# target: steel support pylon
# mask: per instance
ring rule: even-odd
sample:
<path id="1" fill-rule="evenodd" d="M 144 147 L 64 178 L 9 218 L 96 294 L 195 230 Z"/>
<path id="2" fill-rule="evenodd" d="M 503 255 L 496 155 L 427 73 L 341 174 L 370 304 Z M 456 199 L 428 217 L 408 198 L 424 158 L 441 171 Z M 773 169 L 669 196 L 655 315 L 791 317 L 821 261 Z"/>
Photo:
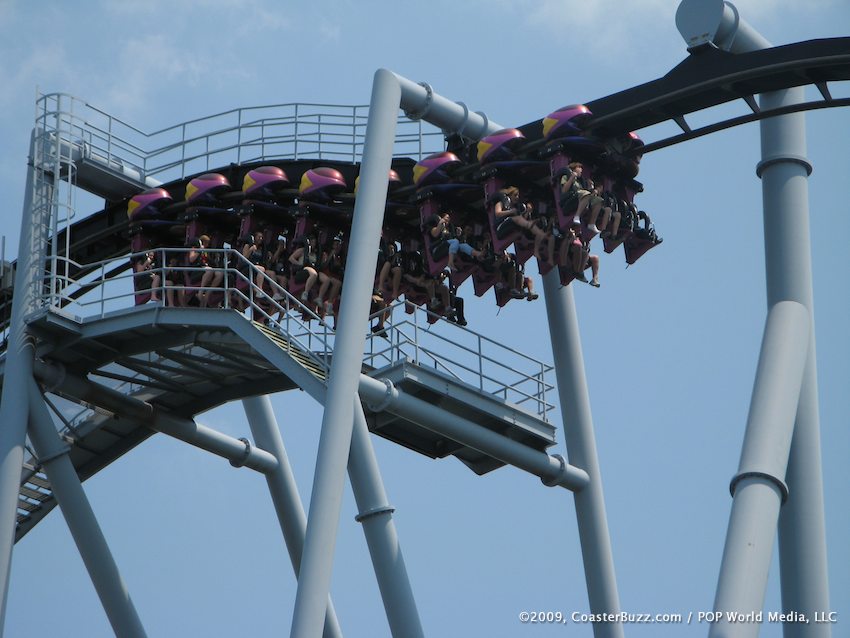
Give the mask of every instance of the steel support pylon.
<path id="1" fill-rule="evenodd" d="M 588 484 L 574 493 L 574 500 L 590 609 L 593 614 L 617 614 L 620 610 L 619 599 L 599 465 L 582 351 L 580 334 L 572 286 L 561 286 L 557 269 L 553 269 L 543 278 L 545 301 L 554 361 L 566 448 L 570 463 L 584 470 L 589 478 Z M 595 638 L 623 638 L 622 622 L 594 622 L 593 629 Z"/>
<path id="2" fill-rule="evenodd" d="M 0 509 L 0 613 L 0 637 L 4 630 L 12 552 L 15 538 L 18 498 L 29 414 L 28 403 L 25 399 L 32 374 L 35 343 L 27 328 L 26 319 L 38 306 L 38 287 L 43 271 L 47 241 L 49 237 L 50 203 L 53 189 L 39 172 L 37 143 L 44 143 L 33 129 L 31 139 L 16 271 L 12 309 L 0 406 Z"/>
<path id="3" fill-rule="evenodd" d="M 788 498 L 778 515 L 779 541 L 783 612 L 802 614 L 811 621 L 807 623 L 785 623 L 783 630 L 787 638 L 825 638 L 831 635 L 829 623 L 810 622 L 818 615 L 829 611 L 829 599 L 818 407 L 807 178 L 812 168 L 806 156 L 805 121 L 802 112 L 763 120 L 760 125 L 762 158 L 756 171 L 762 181 L 768 316 L 784 301 L 796 302 L 807 309 L 809 330 L 797 338 L 806 339 L 806 360 L 796 404 L 796 411 L 787 467 L 782 476 L 773 477 L 787 485 Z M 770 43 L 742 19 L 733 4 L 719 0 L 683 0 L 677 12 L 677 26 L 690 47 L 706 45 L 718 47 L 734 53 L 744 53 L 770 47 Z M 743 576 L 734 576 L 747 569 L 745 564 L 724 561 L 718 583 L 716 601 L 728 601 Z M 798 87 L 760 95 L 760 107 L 765 110 L 804 101 L 804 88 Z M 731 519 L 724 554 L 748 543 L 747 533 Z M 755 506 L 769 508 L 776 496 L 768 488 L 757 497 Z M 727 628 L 724 636 L 754 636 L 743 623 Z M 759 374 L 753 396 L 752 412 L 760 395 L 769 384 Z M 758 534 L 773 533 L 775 519 L 763 516 Z M 783 435 L 778 431 L 768 438 L 774 447 Z M 796 344 L 778 346 L 793 352 Z M 773 389 L 773 401 L 782 400 Z M 749 451 L 745 448 L 742 463 Z"/>
<path id="4" fill-rule="evenodd" d="M 291 632 L 292 638 L 319 638 L 329 590 L 345 473 L 354 425 L 354 407 L 360 375 L 365 335 L 363 328 L 368 322 L 374 267 L 374 257 L 377 253 L 386 199 L 399 108 L 440 127 L 445 131 L 459 131 L 474 139 L 501 128 L 482 115 L 433 93 L 429 86 L 414 83 L 380 68 L 374 75 L 360 176 L 360 186 L 353 214 L 349 253 L 341 297 L 333 360 L 331 366 L 314 477 L 302 564 L 302 571 L 297 590 Z"/>

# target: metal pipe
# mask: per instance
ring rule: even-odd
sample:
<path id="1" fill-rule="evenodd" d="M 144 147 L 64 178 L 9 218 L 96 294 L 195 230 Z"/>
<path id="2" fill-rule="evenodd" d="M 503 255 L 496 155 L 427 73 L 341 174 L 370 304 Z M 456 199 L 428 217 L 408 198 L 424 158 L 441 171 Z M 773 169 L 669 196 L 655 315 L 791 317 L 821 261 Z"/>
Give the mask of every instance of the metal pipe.
<path id="1" fill-rule="evenodd" d="M 779 516 L 779 546 L 783 611 L 805 614 L 808 619 L 829 611 L 828 571 L 820 446 L 811 258 L 807 177 L 813 169 L 806 156 L 805 121 L 802 113 L 794 113 L 760 121 L 762 159 L 756 169 L 762 180 L 768 310 L 785 299 L 805 305 L 810 314 L 808 357 L 800 394 L 786 477 L 790 496 Z M 717 44 L 734 53 L 752 52 L 772 45 L 744 21 L 731 3 L 718 0 L 684 0 L 677 11 L 677 24 L 686 42 L 694 33 L 703 32 L 708 42 L 716 35 Z M 805 100 L 804 87 L 790 88 L 760 95 L 760 108 L 764 110 L 800 103 Z M 783 628 L 786 638 L 831 636 L 829 623 L 790 623 Z M 684 30 L 679 15 L 690 16 L 683 21 L 690 25 Z"/>
<path id="2" fill-rule="evenodd" d="M 732 612 L 734 618 L 755 618 L 763 608 L 776 527 L 781 506 L 788 496 L 785 479 L 799 395 L 807 358 L 810 324 L 808 310 L 799 303 L 786 301 L 774 305 L 768 313 L 738 471 L 730 486 L 733 502 L 714 606 L 714 610 L 722 612 L 722 617 L 710 626 L 709 636 L 713 638 L 745 638 L 757 636 L 761 627 L 757 622 L 731 622 L 726 613 Z"/>
<path id="3" fill-rule="evenodd" d="M 57 366 L 38 361 L 34 365 L 35 375 L 49 386 L 60 390 L 68 395 L 86 403 L 92 404 L 124 417 L 138 421 L 145 426 L 183 441 L 227 459 L 236 467 L 245 467 L 267 474 L 276 470 L 279 464 L 273 454 L 250 444 L 247 440 L 234 438 L 192 421 L 161 412 L 149 403 L 123 394 L 117 391 L 75 375 L 67 374 Z"/>
<path id="4" fill-rule="evenodd" d="M 319 638 L 329 589 L 346 466 L 349 454 L 353 424 L 353 401 L 356 394 L 365 338 L 362 328 L 367 323 L 374 270 L 374 256 L 377 252 L 385 203 L 401 92 L 396 78 L 389 71 L 379 70 L 375 75 L 366 132 L 358 195 L 353 215 L 349 255 L 340 303 L 339 320 L 330 372 L 316 464 L 300 578 L 298 584 L 291 633 L 292 638 Z"/>
<path id="5" fill-rule="evenodd" d="M 377 380 L 361 374 L 359 387 L 361 397 L 368 403 L 380 405 L 381 409 L 413 421 L 424 427 L 464 445 L 482 452 L 507 464 L 513 465 L 537 476 L 548 486 L 559 485 L 573 491 L 580 491 L 586 488 L 590 479 L 584 470 L 568 464 L 558 456 L 552 456 L 527 446 L 461 417 L 447 415 L 444 410 L 426 401 L 398 392 L 388 380 Z"/>
<path id="6" fill-rule="evenodd" d="M 307 523 L 307 519 L 276 419 L 268 396 L 264 395 L 242 399 L 242 403 L 253 436 L 258 446 L 272 453 L 277 460 L 277 467 L 265 476 L 294 572 L 297 579 L 301 568 L 301 560 Z M 329 595 L 324 624 L 323 638 L 341 637 L 342 633 L 331 598 Z"/>
<path id="7" fill-rule="evenodd" d="M 495 128 L 480 114 L 469 115 L 465 106 L 444 101 L 421 85 L 416 85 L 384 69 L 380 69 L 375 73 L 365 136 L 359 191 L 353 215 L 349 252 L 339 311 L 340 319 L 337 331 L 315 471 L 303 560 L 304 569 L 298 585 L 291 634 L 293 638 L 317 637 L 324 611 L 324 602 L 329 589 L 344 478 L 344 463 L 349 454 L 353 424 L 353 401 L 356 395 L 365 338 L 362 328 L 368 319 L 374 268 L 374 255 L 377 251 L 386 196 L 399 107 L 408 111 L 422 109 L 422 118 L 446 129 L 456 124 L 464 126 L 464 135 L 475 135 Z"/>
<path id="8" fill-rule="evenodd" d="M 18 254 L 18 258 L 6 357 L 0 409 L 0 508 L 0 600 L 0 637 L 4 631 L 12 552 L 15 539 L 18 499 L 28 418 L 28 402 L 20 399 L 27 396 L 28 383 L 31 378 L 34 353 L 34 339 L 29 333 L 25 319 L 37 306 L 37 284 L 42 274 L 42 264 L 45 257 L 45 246 L 37 225 L 46 223 L 45 215 L 33 216 L 33 198 L 36 187 L 35 158 L 35 130 L 31 136 Z"/>
<path id="9" fill-rule="evenodd" d="M 428 83 L 417 83 L 393 73 L 399 84 L 401 91 L 401 107 L 410 119 L 423 119 L 447 132 L 456 132 L 469 139 L 477 140 L 504 127 L 497 123 L 489 121 L 485 113 L 479 112 L 470 112 L 465 104 L 452 101 L 434 92 Z"/>
<path id="10" fill-rule="evenodd" d="M 38 457 L 73 538 L 116 636 L 142 637 L 146 634 L 135 608 L 76 472 L 68 455 L 69 448 L 59 437 L 38 386 L 31 377 L 27 380 L 30 412 L 29 436 Z"/>
<path id="11" fill-rule="evenodd" d="M 237 439 L 202 425 L 190 419 L 184 419 L 165 414 L 157 411 L 154 419 L 143 422 L 150 428 L 173 437 L 228 460 L 235 467 L 246 467 L 265 474 L 274 473 L 278 468 L 278 462 L 274 455 L 260 447 L 252 446 L 247 439 Z"/>
<path id="12" fill-rule="evenodd" d="M 362 406 L 358 398 L 354 406 L 354 424 L 348 468 L 350 480 L 359 512 L 356 520 L 362 524 L 372 560 L 391 632 L 394 638 L 425 638 L 392 516 L 394 509 L 389 505 L 372 445 Z"/>
<path id="13" fill-rule="evenodd" d="M 587 487 L 575 493 L 574 500 L 590 609 L 593 614 L 617 614 L 620 610 L 620 606 L 601 477 L 584 366 L 577 315 L 571 286 L 561 286 L 557 270 L 553 270 L 543 277 L 544 295 L 564 430 L 565 444 L 570 462 L 583 469 L 589 477 Z M 623 627 L 621 622 L 596 622 L 593 626 L 595 638 L 623 638 Z"/>

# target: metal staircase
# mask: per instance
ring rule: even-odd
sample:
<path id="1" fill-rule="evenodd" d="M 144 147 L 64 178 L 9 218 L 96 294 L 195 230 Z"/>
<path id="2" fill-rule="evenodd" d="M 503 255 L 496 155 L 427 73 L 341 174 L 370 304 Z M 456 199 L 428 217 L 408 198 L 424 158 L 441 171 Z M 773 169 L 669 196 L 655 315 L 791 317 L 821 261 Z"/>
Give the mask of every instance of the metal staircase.
<path id="1" fill-rule="evenodd" d="M 107 307 L 133 303 L 126 274 L 91 287 L 87 281 L 76 282 L 86 293 L 72 298 L 73 286 L 64 288 L 64 303 L 51 307 L 31 320 L 29 326 L 38 339 L 39 366 L 89 381 L 155 407 L 164 413 L 188 419 L 233 399 L 300 388 L 322 403 L 325 396 L 334 332 L 291 296 L 275 302 L 249 288 L 247 294 L 234 287 L 223 292 L 241 299 L 245 309 L 169 308 L 148 304 L 107 311 Z M 555 443 L 554 428 L 545 419 L 552 406 L 548 401 L 550 367 L 448 322 L 427 330 L 427 311 L 419 309 L 411 315 L 396 310 L 399 320 L 387 323 L 387 338 L 368 340 L 362 371 L 373 378 L 390 380 L 401 391 L 542 452 Z M 79 478 L 86 480 L 156 433 L 149 423 L 120 415 L 77 396 L 70 396 L 45 384 L 45 393 Z M 503 466 L 503 462 L 427 427 L 420 420 L 364 404 L 371 432 L 432 458 L 456 457 L 480 475 Z M 21 478 L 16 535 L 18 541 L 54 508 L 56 503 L 38 458 L 30 454 Z M 235 269 L 231 282 L 239 279 Z"/>

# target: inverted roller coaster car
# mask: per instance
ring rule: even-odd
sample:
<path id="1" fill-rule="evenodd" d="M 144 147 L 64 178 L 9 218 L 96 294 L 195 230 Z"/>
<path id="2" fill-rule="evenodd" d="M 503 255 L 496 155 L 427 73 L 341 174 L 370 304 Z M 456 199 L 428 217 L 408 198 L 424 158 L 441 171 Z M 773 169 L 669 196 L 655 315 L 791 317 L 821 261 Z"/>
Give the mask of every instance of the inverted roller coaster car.
<path id="1" fill-rule="evenodd" d="M 583 128 L 592 117 L 591 111 L 585 106 L 580 104 L 563 107 L 543 118 L 543 132 L 544 138 L 548 141 L 553 141 L 560 138 L 578 136 L 582 134 Z"/>
<path id="2" fill-rule="evenodd" d="M 644 142 L 636 133 L 632 132 L 610 141 L 608 145 L 609 151 L 607 154 L 607 159 L 610 166 L 608 170 L 614 174 L 632 179 L 638 175 Z"/>
<path id="3" fill-rule="evenodd" d="M 301 178 L 299 188 L 299 195 L 302 200 L 321 202 L 329 202 L 333 200 L 334 196 L 345 191 L 347 187 L 345 180 L 341 172 L 335 169 L 327 167 L 319 167 L 305 171 Z"/>
<path id="4" fill-rule="evenodd" d="M 139 221 L 147 219 L 154 219 L 162 217 L 162 209 L 171 204 L 173 200 L 169 193 L 163 188 L 153 188 L 144 191 L 134 196 L 129 200 L 127 210 L 128 219 L 132 221 Z"/>
<path id="5" fill-rule="evenodd" d="M 185 194 L 185 201 L 194 204 L 198 204 L 215 200 L 220 194 L 231 189 L 229 180 L 224 175 L 217 173 L 207 173 L 194 178 L 187 184 Z"/>
<path id="6" fill-rule="evenodd" d="M 417 163 L 413 169 L 413 181 L 417 188 L 448 182 L 451 178 L 447 170 L 458 166 L 462 163 L 455 154 L 450 152 L 441 152 L 430 155 Z"/>
<path id="7" fill-rule="evenodd" d="M 279 191 L 289 186 L 290 182 L 285 172 L 281 168 L 274 166 L 262 166 L 251 170 L 246 173 L 243 179 L 242 192 L 249 197 L 272 197 Z"/>
<path id="8" fill-rule="evenodd" d="M 481 139 L 477 145 L 477 158 L 480 164 L 484 164 L 492 162 L 507 161 L 515 159 L 517 149 L 522 146 L 526 139 L 522 132 L 515 128 L 511 128 L 498 131 Z"/>

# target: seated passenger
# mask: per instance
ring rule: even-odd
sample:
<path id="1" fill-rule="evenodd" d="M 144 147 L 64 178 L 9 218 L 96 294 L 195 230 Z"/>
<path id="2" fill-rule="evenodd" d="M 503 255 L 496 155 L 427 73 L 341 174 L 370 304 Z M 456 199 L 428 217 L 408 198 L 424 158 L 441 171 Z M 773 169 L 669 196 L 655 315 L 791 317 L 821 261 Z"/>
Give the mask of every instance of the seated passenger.
<path id="1" fill-rule="evenodd" d="M 592 207 L 595 197 L 602 201 L 599 202 L 599 207 L 601 215 L 598 217 L 598 221 L 595 225 L 599 232 L 600 235 L 607 230 L 608 224 L 611 219 L 613 211 L 611 207 L 607 205 L 607 203 L 603 193 L 603 185 L 591 182 L 591 205 Z M 595 218 L 593 221 L 596 222 Z"/>
<path id="2" fill-rule="evenodd" d="M 573 162 L 568 165 L 570 173 L 563 175 L 560 182 L 561 190 L 561 199 L 560 203 L 563 213 L 568 214 L 574 211 L 574 223 L 577 225 L 581 223 L 582 215 L 589 209 L 587 224 L 588 229 L 594 234 L 598 234 L 599 230 L 595 224 L 603 202 L 602 198 L 592 192 L 593 186 L 591 181 L 583 177 L 583 165 L 579 162 Z"/>
<path id="3" fill-rule="evenodd" d="M 429 310 L 436 310 L 442 305 L 447 316 L 454 313 L 450 306 L 450 296 L 448 287 L 443 282 L 447 274 L 441 273 L 436 277 L 429 277 L 426 270 L 424 258 L 420 251 L 412 246 L 404 255 L 403 276 L 404 281 L 426 293 L 429 300 Z"/>
<path id="4" fill-rule="evenodd" d="M 172 253 L 166 255 L 167 263 L 163 275 L 165 286 L 167 306 L 186 306 L 185 290 L 182 284 L 184 277 L 183 271 L 181 269 L 181 260 L 179 255 Z"/>
<path id="5" fill-rule="evenodd" d="M 325 274 L 325 279 L 321 284 L 316 301 L 320 314 L 333 317 L 334 312 L 334 306 L 341 290 L 344 267 L 344 259 L 342 245 L 342 234 L 338 234 L 333 238 L 331 248 L 323 253 L 320 268 L 320 274 Z"/>
<path id="6" fill-rule="evenodd" d="M 402 254 L 395 242 L 382 242 L 383 249 L 379 253 L 378 262 L 379 266 L 377 291 L 383 296 L 388 289 L 388 282 L 391 286 L 391 291 L 389 301 L 390 303 L 398 298 L 400 294 L 403 270 L 403 261 Z"/>
<path id="7" fill-rule="evenodd" d="M 290 272 L 289 263 L 285 255 L 287 247 L 286 233 L 278 234 L 276 246 L 267 263 L 267 272 L 277 284 L 273 293 L 273 300 L 279 301 L 285 298 L 284 292 L 287 290 L 288 281 Z"/>
<path id="8" fill-rule="evenodd" d="M 545 231 L 532 220 L 533 209 L 530 202 L 521 202 L 519 191 L 516 187 L 506 187 L 497 192 L 494 213 L 497 221 L 496 234 L 501 238 L 507 237 L 515 228 L 526 231 L 534 237 L 534 255 L 543 260 L 547 258 L 541 256 L 540 249 L 542 243 L 546 236 Z"/>
<path id="9" fill-rule="evenodd" d="M 480 252 L 474 249 L 472 245 L 461 239 L 464 231 L 462 228 L 455 228 L 451 221 L 451 211 L 446 211 L 441 215 L 434 214 L 429 221 L 429 233 L 431 237 L 431 246 L 432 258 L 437 259 L 437 255 L 444 249 L 444 245 L 448 244 L 448 259 L 447 266 L 451 272 L 456 270 L 455 260 L 458 251 L 477 260 L 480 256 Z"/>
<path id="10" fill-rule="evenodd" d="M 241 254 L 249 261 L 256 272 L 255 283 L 258 289 L 256 295 L 263 296 L 263 284 L 265 277 L 266 250 L 264 243 L 264 236 L 262 231 L 256 231 L 250 241 L 246 241 Z"/>
<path id="11" fill-rule="evenodd" d="M 200 307 L 207 307 L 210 295 L 213 291 L 207 289 L 220 287 L 224 278 L 224 272 L 222 269 L 222 257 L 221 253 L 210 253 L 206 251 L 210 246 L 210 237 L 205 234 L 199 237 L 202 258 L 201 259 L 205 269 L 200 284 L 202 289 L 199 294 Z"/>
<path id="12" fill-rule="evenodd" d="M 133 258 L 132 263 L 134 278 L 134 289 L 138 295 L 142 294 L 146 291 L 150 291 L 150 301 L 156 302 L 160 302 L 159 291 L 159 287 L 161 278 L 155 270 L 156 266 L 156 254 L 153 250 Z M 137 304 L 142 302 L 136 301 Z"/>
<path id="13" fill-rule="evenodd" d="M 304 290 L 300 298 L 303 303 L 308 303 L 311 290 L 317 280 L 323 283 L 327 276 L 319 273 L 317 269 L 319 258 L 317 251 L 315 234 L 295 240 L 299 244 L 289 257 L 293 277 L 296 283 L 304 283 Z"/>
<path id="14" fill-rule="evenodd" d="M 561 252 L 560 263 L 572 270 L 573 277 L 577 280 L 598 288 L 600 284 L 598 279 L 599 267 L 599 259 L 597 255 L 590 255 L 589 244 L 583 241 L 574 228 L 570 228 L 561 246 Z M 592 280 L 588 283 L 584 272 L 590 266 L 592 273 Z"/>
<path id="15" fill-rule="evenodd" d="M 609 211 L 609 215 L 611 220 L 611 226 L 607 229 L 600 227 L 602 230 L 601 236 L 604 238 L 610 237 L 615 240 L 619 233 L 622 216 L 618 206 L 617 199 L 610 191 L 606 191 L 602 193 L 603 201 L 603 211 Z"/>

